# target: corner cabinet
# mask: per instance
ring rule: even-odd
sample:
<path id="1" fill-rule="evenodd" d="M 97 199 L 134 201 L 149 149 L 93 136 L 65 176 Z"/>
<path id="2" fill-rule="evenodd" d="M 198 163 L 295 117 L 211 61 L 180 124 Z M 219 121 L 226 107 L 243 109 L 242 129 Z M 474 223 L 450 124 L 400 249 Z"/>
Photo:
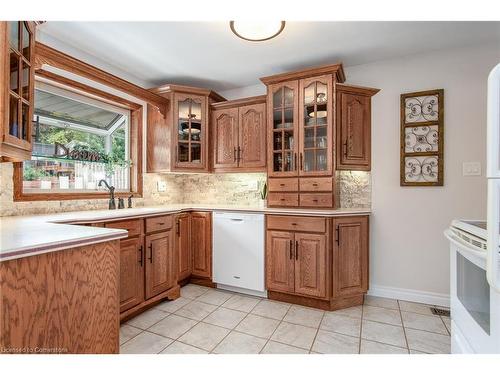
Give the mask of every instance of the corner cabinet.
<path id="1" fill-rule="evenodd" d="M 367 171 L 371 170 L 371 97 L 376 94 L 379 90 L 369 88 L 344 85 L 336 85 L 336 99 L 338 108 L 337 113 L 337 148 L 336 152 L 337 162 L 337 169 L 342 170 L 360 170 Z"/>
<path id="2" fill-rule="evenodd" d="M 364 296 L 368 288 L 368 216 L 351 216 L 330 218 L 320 217 L 266 215 L 266 287 L 268 291 L 268 298 L 276 300 L 329 310 L 333 310 L 362 304 Z"/>
<path id="3" fill-rule="evenodd" d="M 261 96 L 238 100 L 212 104 L 211 126 L 213 157 L 213 171 L 218 172 L 252 172 L 265 171 L 266 165 L 266 111 L 265 96 Z"/>
<path id="4" fill-rule="evenodd" d="M 150 90 L 169 99 L 169 105 L 165 118 L 158 110 L 148 105 L 148 116 L 147 139 L 148 148 L 147 157 L 147 172 L 209 172 L 210 168 L 209 140 L 210 134 L 209 130 L 210 104 L 225 100 L 224 98 L 212 91 L 198 88 L 176 85 L 167 85 Z"/>
<path id="5" fill-rule="evenodd" d="M 33 116 L 34 68 L 35 23 L 26 21 L 0 21 L 0 45 L 2 60 L 0 64 L 0 136 L 0 161 L 23 161 L 31 158 L 32 145 L 31 140 L 31 120 Z"/>

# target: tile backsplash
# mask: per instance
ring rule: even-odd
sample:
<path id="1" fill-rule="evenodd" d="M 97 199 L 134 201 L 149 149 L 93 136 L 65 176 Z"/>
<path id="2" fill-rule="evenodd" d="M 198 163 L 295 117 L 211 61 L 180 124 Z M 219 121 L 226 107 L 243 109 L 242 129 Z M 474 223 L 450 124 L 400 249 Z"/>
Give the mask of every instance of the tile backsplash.
<path id="1" fill-rule="evenodd" d="M 266 179 L 266 173 L 236 173 L 214 174 L 152 174 L 144 174 L 143 187 L 143 198 L 134 199 L 134 206 L 148 206 L 164 204 L 181 203 L 256 205 L 260 200 L 259 190 Z M 13 163 L 0 163 L 0 216 L 40 214 L 70 211 L 100 209 L 107 209 L 107 199 L 52 201 L 13 202 Z M 340 207 L 348 208 L 371 207 L 371 177 L 369 172 L 355 172 L 343 171 L 337 173 L 337 190 Z M 166 182 L 166 192 L 157 192 L 157 184 L 160 180 Z"/>

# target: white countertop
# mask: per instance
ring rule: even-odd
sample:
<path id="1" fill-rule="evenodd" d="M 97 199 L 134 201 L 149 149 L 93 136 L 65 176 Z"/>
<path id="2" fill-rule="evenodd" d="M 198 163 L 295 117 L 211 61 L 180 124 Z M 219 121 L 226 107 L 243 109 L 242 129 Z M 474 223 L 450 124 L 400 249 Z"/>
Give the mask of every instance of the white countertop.
<path id="1" fill-rule="evenodd" d="M 321 216 L 329 217 L 351 215 L 366 215 L 371 213 L 370 209 L 346 209 L 326 210 L 283 208 L 262 208 L 250 206 L 214 205 L 177 204 L 149 207 L 144 207 L 116 210 L 103 210 L 68 212 L 48 215 L 22 216 L 16 216 L 0 218 L 0 262 L 24 257 L 112 240 L 126 237 L 128 232 L 124 230 L 75 225 L 95 222 L 112 221 L 188 211 L 233 211 L 252 212 L 268 214 Z"/>

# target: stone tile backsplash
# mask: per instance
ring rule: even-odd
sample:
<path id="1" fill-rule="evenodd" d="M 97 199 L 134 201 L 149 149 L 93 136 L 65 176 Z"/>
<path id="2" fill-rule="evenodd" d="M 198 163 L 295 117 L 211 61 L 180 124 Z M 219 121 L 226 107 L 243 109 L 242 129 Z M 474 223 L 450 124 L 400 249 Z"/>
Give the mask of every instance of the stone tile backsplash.
<path id="1" fill-rule="evenodd" d="M 143 187 L 143 198 L 134 199 L 134 206 L 147 206 L 177 203 L 223 204 L 256 205 L 260 198 L 259 191 L 266 178 L 266 173 L 237 173 L 215 174 L 152 174 L 144 174 Z M 13 183 L 12 179 L 13 169 L 12 163 L 0 163 L 0 216 L 39 214 L 83 210 L 106 209 L 108 204 L 107 199 L 85 200 L 13 202 Z M 355 172 L 343 171 L 337 173 L 337 192 L 341 208 L 350 208 L 371 207 L 371 178 L 369 172 Z M 157 184 L 160 180 L 165 181 L 167 187 L 165 192 L 157 192 Z"/>

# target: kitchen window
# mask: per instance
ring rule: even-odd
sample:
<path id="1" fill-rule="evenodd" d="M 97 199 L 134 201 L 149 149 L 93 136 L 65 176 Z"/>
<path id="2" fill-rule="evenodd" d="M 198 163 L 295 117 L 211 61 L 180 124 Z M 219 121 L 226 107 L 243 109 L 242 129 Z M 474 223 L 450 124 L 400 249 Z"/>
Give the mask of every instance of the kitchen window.
<path id="1" fill-rule="evenodd" d="M 104 101 L 42 82 L 36 82 L 34 97 L 34 113 L 32 121 L 32 159 L 18 165 L 17 178 L 15 172 L 14 183 L 22 186 L 15 186 L 16 191 L 21 191 L 21 200 L 64 199 L 77 198 L 91 198 L 95 195 L 107 193 L 97 183 L 103 178 L 114 186 L 116 193 L 130 194 L 134 192 L 131 186 L 133 181 L 139 178 L 131 175 L 137 171 L 131 158 L 131 149 L 138 150 L 137 145 L 131 145 L 131 110 L 116 106 Z"/>

